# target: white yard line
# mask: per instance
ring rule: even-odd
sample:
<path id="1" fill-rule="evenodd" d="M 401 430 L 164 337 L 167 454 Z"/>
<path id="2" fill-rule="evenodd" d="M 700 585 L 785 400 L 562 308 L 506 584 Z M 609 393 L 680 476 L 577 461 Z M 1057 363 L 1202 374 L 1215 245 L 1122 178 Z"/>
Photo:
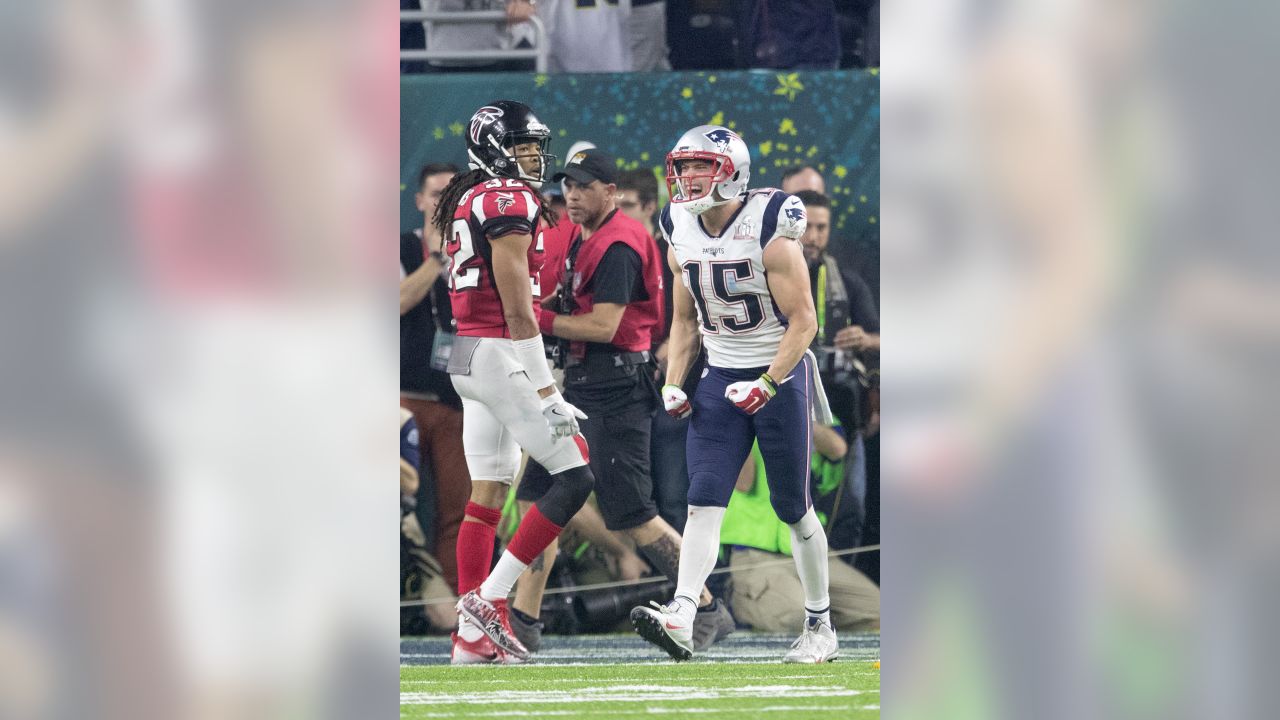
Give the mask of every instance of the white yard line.
<path id="1" fill-rule="evenodd" d="M 579 683 L 586 682 L 581 678 L 540 678 L 535 681 L 527 677 L 469 678 L 440 678 L 428 680 L 402 680 L 401 685 L 419 685 L 458 684 L 472 685 L 479 684 L 527 684 L 535 682 L 539 684 L 560 683 Z M 723 682 L 727 684 L 744 680 L 776 680 L 799 679 L 805 680 L 828 679 L 831 675 L 823 673 L 803 675 L 777 675 L 770 673 L 762 673 L 755 675 L 741 671 L 736 671 L 732 678 L 717 679 L 713 678 L 699 680 L 704 683 Z M 648 677 L 617 678 L 615 679 L 639 682 L 652 679 Z"/>
<path id="2" fill-rule="evenodd" d="M 472 709 L 468 709 L 455 712 L 415 712 L 413 716 L 426 718 L 485 717 L 527 717 L 580 716 L 580 710 L 540 710 L 536 711 L 514 710 L 505 710 L 489 712 L 478 712 Z M 657 715 L 680 714 L 730 714 L 739 715 L 743 712 L 743 708 L 678 707 L 680 708 L 650 708 L 642 710 L 607 710 L 608 715 Z M 750 713 L 773 712 L 817 711 L 825 714 L 864 709 L 879 709 L 878 705 L 861 707 L 846 705 L 835 706 L 793 705 L 777 705 L 751 709 Z"/>
<path id="3" fill-rule="evenodd" d="M 755 698 L 768 698 L 803 693 L 803 697 L 850 697 L 867 694 L 868 691 L 847 689 L 839 686 L 748 685 L 740 687 L 719 689 L 684 687 L 657 688 L 650 685 L 619 685 L 575 688 L 571 691 L 551 690 L 536 691 L 520 690 L 503 691 L 500 696 L 491 693 L 475 692 L 409 692 L 400 694 L 400 705 L 418 705 L 455 703 L 478 704 L 561 704 L 607 702 L 683 702 L 691 700 L 717 700 Z"/>

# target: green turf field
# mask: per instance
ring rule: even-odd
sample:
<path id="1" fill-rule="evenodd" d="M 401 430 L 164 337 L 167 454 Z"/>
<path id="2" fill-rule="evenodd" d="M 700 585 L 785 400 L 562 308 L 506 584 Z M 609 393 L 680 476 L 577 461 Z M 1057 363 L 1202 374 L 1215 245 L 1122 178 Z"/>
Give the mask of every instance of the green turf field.
<path id="1" fill-rule="evenodd" d="M 768 644 L 769 654 L 758 652 L 760 636 L 747 636 L 719 645 L 715 655 L 679 664 L 659 658 L 631 638 L 605 636 L 552 650 L 545 659 L 530 665 L 453 667 L 439 664 L 403 664 L 401 670 L 401 718 L 495 718 L 518 717 L 598 718 L 652 715 L 685 715 L 748 718 L 770 715 L 791 718 L 879 718 L 878 637 L 872 650 L 869 636 L 838 661 L 820 666 L 787 665 L 771 658 L 772 646 L 780 643 L 778 659 L 787 646 L 780 638 Z M 402 662 L 421 662 L 432 654 L 402 652 Z"/>

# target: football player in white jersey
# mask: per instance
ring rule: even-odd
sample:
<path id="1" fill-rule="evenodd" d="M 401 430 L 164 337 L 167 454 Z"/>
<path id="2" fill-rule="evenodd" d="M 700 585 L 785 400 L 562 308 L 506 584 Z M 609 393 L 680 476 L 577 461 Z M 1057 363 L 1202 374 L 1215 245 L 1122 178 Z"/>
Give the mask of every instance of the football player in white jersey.
<path id="1" fill-rule="evenodd" d="M 805 210 L 797 198 L 772 188 L 747 191 L 751 158 L 743 140 L 730 129 L 706 125 L 686 131 L 667 156 L 667 180 L 672 202 L 662 212 L 660 226 L 670 245 L 668 260 L 675 276 L 674 312 L 663 398 L 667 412 L 679 418 L 692 414 L 688 437 L 689 507 L 674 599 L 664 606 L 637 607 L 630 614 L 637 633 L 681 661 L 692 657 L 691 629 L 700 590 L 716 561 L 721 523 L 738 475 L 754 442 L 758 440 L 770 481 L 771 503 L 780 518 L 791 527 L 793 553 L 805 593 L 806 622 L 801 634 L 783 658 L 788 662 L 818 663 L 835 659 L 839 649 L 829 615 L 826 535 L 812 506 L 808 483 L 815 367 L 805 353 L 816 332 L 816 317 L 800 240 L 806 228 Z M 702 344 L 707 348 L 708 366 L 691 400 L 680 388 Z"/>

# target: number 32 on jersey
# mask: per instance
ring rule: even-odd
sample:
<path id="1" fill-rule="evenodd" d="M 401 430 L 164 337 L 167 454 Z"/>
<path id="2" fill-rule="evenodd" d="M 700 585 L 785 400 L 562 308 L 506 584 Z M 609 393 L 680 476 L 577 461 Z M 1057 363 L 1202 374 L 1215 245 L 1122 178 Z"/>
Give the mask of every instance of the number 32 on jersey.
<path id="1" fill-rule="evenodd" d="M 456 219 L 452 227 L 454 238 L 449 249 L 451 257 L 450 272 L 450 288 L 453 292 L 479 287 L 482 274 L 480 270 L 484 262 L 475 251 L 470 224 L 466 219 Z M 534 299 L 541 297 L 540 280 L 536 268 L 530 268 L 531 287 Z M 537 235 L 535 251 L 539 254 L 544 253 L 544 236 L 540 230 Z"/>

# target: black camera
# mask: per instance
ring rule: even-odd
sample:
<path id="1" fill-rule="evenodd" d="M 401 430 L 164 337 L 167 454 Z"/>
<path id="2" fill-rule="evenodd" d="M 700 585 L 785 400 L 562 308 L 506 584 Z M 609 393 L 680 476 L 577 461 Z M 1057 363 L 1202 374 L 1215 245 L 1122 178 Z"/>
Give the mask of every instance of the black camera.
<path id="1" fill-rule="evenodd" d="M 649 601 L 661 601 L 670 597 L 674 591 L 674 584 L 667 581 L 662 583 L 650 583 L 628 587 L 622 587 L 583 592 L 576 595 L 573 600 L 574 613 L 581 629 L 590 632 L 606 632 L 612 630 L 618 623 L 627 618 L 634 607 L 647 605 Z"/>
<path id="2" fill-rule="evenodd" d="M 839 372 L 846 372 L 852 368 L 851 352 L 840 350 L 832 346 L 813 345 L 811 349 L 817 362 L 817 370 L 825 378 L 829 377 L 834 378 Z"/>
<path id="3" fill-rule="evenodd" d="M 879 369 L 869 369 L 855 351 L 838 349 L 834 347 L 815 345 L 811 348 L 817 361 L 817 369 L 822 378 L 832 411 L 845 427 L 851 431 L 865 427 L 869 410 L 868 392 L 879 385 Z"/>

